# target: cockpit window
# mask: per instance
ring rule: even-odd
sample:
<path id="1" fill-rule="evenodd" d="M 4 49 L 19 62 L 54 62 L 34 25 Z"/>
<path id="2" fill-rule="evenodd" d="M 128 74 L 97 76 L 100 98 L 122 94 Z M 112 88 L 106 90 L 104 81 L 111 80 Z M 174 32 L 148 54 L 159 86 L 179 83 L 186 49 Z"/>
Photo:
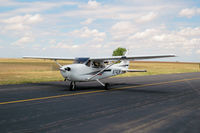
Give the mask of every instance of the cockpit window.
<path id="1" fill-rule="evenodd" d="M 95 68 L 101 68 L 105 67 L 104 63 L 102 62 L 93 61 L 92 63 L 92 67 Z"/>
<path id="2" fill-rule="evenodd" d="M 75 64 L 82 64 L 86 62 L 86 61 L 90 59 L 88 58 L 75 58 L 74 63 Z"/>
<path id="3" fill-rule="evenodd" d="M 91 63 L 91 61 L 89 60 L 86 62 L 86 66 L 90 67 Z"/>

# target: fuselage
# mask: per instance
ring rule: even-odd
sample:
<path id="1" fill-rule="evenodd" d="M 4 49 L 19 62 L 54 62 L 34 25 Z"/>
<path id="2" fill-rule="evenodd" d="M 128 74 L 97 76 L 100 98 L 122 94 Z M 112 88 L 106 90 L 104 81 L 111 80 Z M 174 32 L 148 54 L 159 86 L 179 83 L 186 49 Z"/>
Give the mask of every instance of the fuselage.
<path id="1" fill-rule="evenodd" d="M 73 64 L 69 65 L 65 65 L 60 68 L 60 71 L 63 77 L 68 80 L 71 81 L 81 82 L 88 81 L 91 77 L 99 72 L 104 68 L 107 66 L 105 66 L 96 68 L 91 66 L 87 66 L 86 64 Z M 107 69 L 103 71 L 97 75 L 92 79 L 91 80 L 101 79 L 106 78 L 117 75 L 124 73 L 125 72 L 121 70 L 125 67 L 117 64 L 115 64 L 113 65 Z"/>

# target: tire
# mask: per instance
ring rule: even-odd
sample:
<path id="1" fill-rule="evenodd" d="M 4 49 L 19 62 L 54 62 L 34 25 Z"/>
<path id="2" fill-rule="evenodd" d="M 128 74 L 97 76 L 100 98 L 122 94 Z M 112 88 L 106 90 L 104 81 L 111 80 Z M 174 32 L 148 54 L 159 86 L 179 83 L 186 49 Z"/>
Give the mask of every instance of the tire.
<path id="1" fill-rule="evenodd" d="M 110 88 L 110 84 L 109 83 L 105 83 L 105 90 L 109 90 Z"/>
<path id="2" fill-rule="evenodd" d="M 76 87 L 75 82 L 73 86 L 73 83 L 71 81 L 70 86 L 70 91 L 75 91 Z"/>

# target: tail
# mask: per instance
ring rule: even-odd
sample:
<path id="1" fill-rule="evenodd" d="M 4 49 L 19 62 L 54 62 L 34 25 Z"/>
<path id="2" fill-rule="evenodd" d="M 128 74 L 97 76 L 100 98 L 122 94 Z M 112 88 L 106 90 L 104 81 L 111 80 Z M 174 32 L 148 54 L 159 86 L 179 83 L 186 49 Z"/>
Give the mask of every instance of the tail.
<path id="1" fill-rule="evenodd" d="M 130 61 L 128 60 L 123 60 L 119 63 L 120 67 L 124 67 L 126 69 L 130 68 L 129 67 Z M 125 54 L 125 56 L 127 56 L 129 51 L 128 49 Z"/>
<path id="2" fill-rule="evenodd" d="M 126 60 L 122 60 L 119 64 L 119 66 L 124 68 L 127 69 L 129 68 L 130 61 Z"/>
<path id="3" fill-rule="evenodd" d="M 125 73 L 126 72 L 148 72 L 145 70 L 141 70 L 133 69 L 129 69 L 129 67 L 130 61 L 128 60 L 123 60 L 119 63 L 120 67 L 123 67 L 122 71 Z M 124 55 L 127 56 L 129 51 L 127 50 L 126 54 Z"/>

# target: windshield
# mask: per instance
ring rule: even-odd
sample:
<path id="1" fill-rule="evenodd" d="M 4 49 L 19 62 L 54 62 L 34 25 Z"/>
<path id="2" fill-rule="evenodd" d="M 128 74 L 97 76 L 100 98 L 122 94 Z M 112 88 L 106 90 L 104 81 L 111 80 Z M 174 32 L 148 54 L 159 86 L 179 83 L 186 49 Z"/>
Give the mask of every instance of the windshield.
<path id="1" fill-rule="evenodd" d="M 86 57 L 84 58 L 75 58 L 74 63 L 75 64 L 83 64 L 84 63 L 88 60 L 90 59 Z"/>

